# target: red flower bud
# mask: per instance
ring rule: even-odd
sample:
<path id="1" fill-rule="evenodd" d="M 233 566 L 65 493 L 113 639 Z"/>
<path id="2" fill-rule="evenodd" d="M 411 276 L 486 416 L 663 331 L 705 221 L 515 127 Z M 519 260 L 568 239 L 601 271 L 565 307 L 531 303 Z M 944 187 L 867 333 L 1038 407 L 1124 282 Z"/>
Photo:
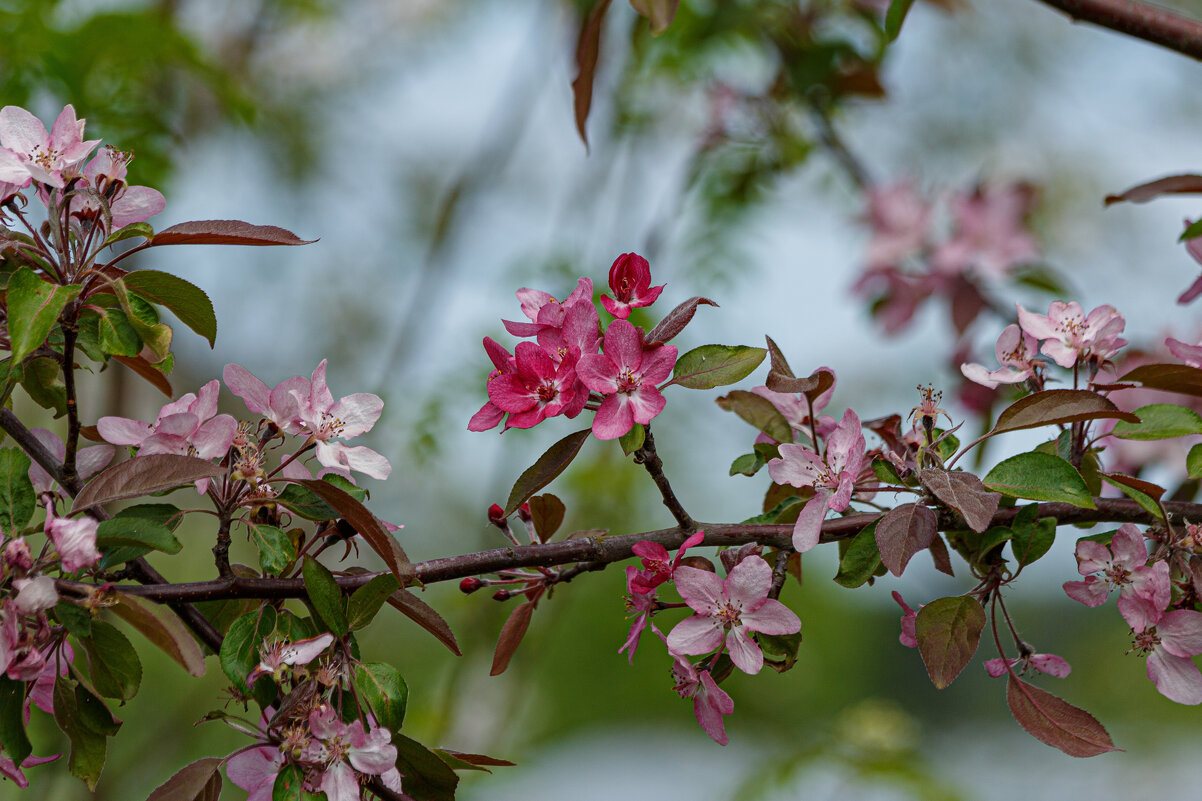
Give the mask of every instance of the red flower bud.
<path id="1" fill-rule="evenodd" d="M 478 577 L 467 577 L 460 582 L 459 589 L 465 594 L 470 594 L 481 588 L 484 584 Z"/>
<path id="2" fill-rule="evenodd" d="M 491 524 L 498 527 L 505 527 L 506 518 L 504 514 L 504 509 L 498 504 L 493 503 L 488 510 L 488 519 Z"/>

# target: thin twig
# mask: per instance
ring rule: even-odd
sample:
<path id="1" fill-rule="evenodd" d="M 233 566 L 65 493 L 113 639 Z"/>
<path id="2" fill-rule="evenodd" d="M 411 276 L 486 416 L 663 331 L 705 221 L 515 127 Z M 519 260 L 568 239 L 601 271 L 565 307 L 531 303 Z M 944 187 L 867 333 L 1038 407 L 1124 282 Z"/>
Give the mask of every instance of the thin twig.
<path id="1" fill-rule="evenodd" d="M 660 491 L 663 502 L 679 525 L 680 529 L 690 532 L 697 530 L 697 525 L 680 503 L 663 471 L 663 464 L 656 451 L 650 425 L 644 425 L 645 433 L 644 443 L 633 455 L 634 461 L 643 465 Z"/>
<path id="2" fill-rule="evenodd" d="M 1198 60 L 1202 60 L 1202 23 L 1171 10 L 1135 0 L 1036 0 L 1067 14 L 1072 20 L 1095 24 L 1135 38 L 1141 39 Z"/>

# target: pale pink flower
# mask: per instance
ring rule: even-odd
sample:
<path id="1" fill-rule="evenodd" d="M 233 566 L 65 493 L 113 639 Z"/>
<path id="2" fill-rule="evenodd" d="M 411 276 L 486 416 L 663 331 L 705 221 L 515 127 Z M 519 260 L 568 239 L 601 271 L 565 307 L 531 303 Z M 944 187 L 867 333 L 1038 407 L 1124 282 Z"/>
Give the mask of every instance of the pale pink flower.
<path id="1" fill-rule="evenodd" d="M 667 549 L 660 544 L 648 541 L 641 541 L 632 547 L 633 553 L 641 558 L 643 570 L 637 571 L 634 577 L 629 583 L 629 590 L 634 593 L 649 593 L 661 584 L 671 579 L 687 549 L 701 543 L 704 538 L 704 531 L 698 531 L 684 541 L 677 552 L 675 558 L 670 561 Z"/>
<path id="2" fill-rule="evenodd" d="M 378 396 L 368 393 L 358 393 L 346 396 L 335 401 L 326 383 L 326 370 L 327 360 L 323 360 L 314 371 L 305 393 L 298 388 L 291 391 L 298 404 L 298 415 L 301 425 L 299 433 L 315 441 L 317 461 L 325 467 L 322 473 L 332 472 L 350 479 L 353 470 L 377 479 L 386 479 L 391 471 L 391 465 L 384 456 L 365 446 L 348 446 L 336 439 L 350 439 L 370 431 L 382 413 L 383 402 Z"/>
<path id="3" fill-rule="evenodd" d="M 763 666 L 763 653 L 750 635 L 753 631 L 774 635 L 792 634 L 800 630 L 800 619 L 783 604 L 767 597 L 772 585 L 772 568 L 759 556 L 750 556 L 734 567 L 724 581 L 708 571 L 682 566 L 675 570 L 675 581 L 678 592 L 695 614 L 677 624 L 666 638 L 669 650 L 672 654 L 687 655 L 703 654 L 725 646 L 734 664 L 748 674 L 757 674 Z"/>
<path id="4" fill-rule="evenodd" d="M 961 364 L 960 370 L 967 379 L 993 390 L 1000 384 L 1013 384 L 1022 382 L 1032 377 L 1043 363 L 1038 357 L 1038 340 L 1032 335 L 1021 330 L 1017 324 L 1010 324 L 1003 331 L 997 341 L 995 348 L 996 355 L 1001 369 L 990 371 L 982 365 L 973 363 Z"/>
<path id="5" fill-rule="evenodd" d="M 1103 363 L 1118 352 L 1128 342 L 1119 336 L 1124 330 L 1126 320 L 1112 306 L 1102 305 L 1085 314 L 1082 307 L 1075 302 L 1052 301 L 1047 316 L 1029 312 L 1017 304 L 1019 323 L 1023 330 L 1043 342 L 1042 352 L 1062 367 L 1068 368 L 1079 362 Z"/>
<path id="6" fill-rule="evenodd" d="M 971 194 L 957 194 L 950 200 L 957 229 L 953 237 L 936 248 L 931 260 L 934 268 L 943 273 L 961 273 L 971 269 L 986 277 L 1004 277 L 1013 267 L 1033 258 L 1038 252 L 1037 244 L 1025 227 L 1024 221 L 1033 200 L 1033 191 L 1025 184 L 980 186 Z"/>
<path id="7" fill-rule="evenodd" d="M 18 537 L 8 541 L 4 546 L 3 555 L 4 563 L 10 568 L 14 568 L 24 571 L 30 570 L 34 563 L 28 544 L 23 537 Z"/>
<path id="8" fill-rule="evenodd" d="M 23 159 L 14 152 L 5 148 L 0 147 L 0 202 L 6 201 L 13 197 L 23 188 L 29 185 L 31 181 L 31 174 Z"/>
<path id="9" fill-rule="evenodd" d="M 792 443 L 781 444 L 779 448 L 782 457 L 768 461 L 769 473 L 774 482 L 800 488 L 808 486 L 815 488 L 815 496 L 806 503 L 799 515 L 793 534 L 794 548 L 799 552 L 805 552 L 817 545 L 827 510 L 842 511 L 848 508 L 856 479 L 864 465 L 866 445 L 859 418 L 852 409 L 848 409 L 837 427 L 826 440 L 825 460 L 811 449 Z"/>
<path id="10" fill-rule="evenodd" d="M 897 266 L 906 259 L 921 252 L 926 242 L 931 218 L 931 207 L 917 191 L 911 181 L 903 181 L 887 186 L 872 186 L 867 191 L 868 206 L 865 217 L 872 230 L 872 236 L 865 258 L 867 266 L 870 270 Z"/>
<path id="11" fill-rule="evenodd" d="M 18 612 L 27 615 L 32 615 L 55 606 L 58 601 L 58 595 L 53 577 L 42 575 L 36 577 L 18 578 L 13 581 L 13 585 L 18 592 L 11 602 Z"/>
<path id="12" fill-rule="evenodd" d="M 1059 678 L 1067 677 L 1071 671 L 1071 666 L 1062 658 L 1053 654 L 1032 653 L 1024 657 L 1020 656 L 1008 660 L 1001 657 L 985 661 L 984 666 L 989 675 L 996 678 L 1008 674 L 1007 665 L 1013 668 L 1020 667 L 1024 672 L 1028 666 L 1039 672 Z"/>
<path id="13" fill-rule="evenodd" d="M 1079 574 L 1088 577 L 1083 581 L 1064 582 L 1063 589 L 1069 597 L 1091 607 L 1097 607 L 1106 601 L 1111 589 L 1120 589 L 1119 610 L 1128 624 L 1137 629 L 1142 628 L 1169 604 L 1169 564 L 1161 560 L 1147 567 L 1147 553 L 1142 536 L 1135 525 L 1128 523 L 1122 525 L 1112 539 L 1111 548 L 1090 540 L 1079 540 L 1076 550 Z"/>
<path id="14" fill-rule="evenodd" d="M 53 696 L 53 689 L 58 676 L 66 676 L 74 659 L 74 650 L 64 638 L 56 654 L 51 646 L 43 655 L 43 668 L 35 680 L 26 703 L 26 715 L 31 704 L 47 714 L 54 715 Z"/>
<path id="15" fill-rule="evenodd" d="M 49 134 L 40 120 L 25 109 L 17 106 L 6 106 L 0 110 L 0 145 L 16 154 L 32 178 L 50 186 L 62 188 L 65 184 L 63 173 L 73 171 L 101 141 L 99 140 L 82 141 L 85 120 L 77 120 L 73 106 L 67 104 L 59 115 Z M 8 178 L 4 180 L 17 182 L 21 179 Z"/>
<path id="16" fill-rule="evenodd" d="M 609 271 L 609 285 L 614 294 L 614 300 L 603 294 L 600 301 L 607 311 L 616 318 L 627 319 L 633 308 L 646 307 L 652 305 L 664 289 L 664 285 L 651 288 L 651 277 L 649 265 L 646 259 L 636 253 L 625 253 L 616 258 Z"/>
<path id="17" fill-rule="evenodd" d="M 1135 650 L 1147 656 L 1147 675 L 1162 695 L 1178 703 L 1192 705 L 1202 703 L 1202 676 L 1191 657 L 1202 653 L 1202 613 L 1191 610 L 1177 610 L 1168 612 L 1158 611 L 1145 627 L 1133 627 Z"/>
<path id="18" fill-rule="evenodd" d="M 916 621 L 917 611 L 909 606 L 898 591 L 892 591 L 892 597 L 901 607 L 904 613 L 901 619 L 899 640 L 905 647 L 917 648 L 916 629 Z M 920 604 L 919 609 L 924 605 Z"/>
<path id="19" fill-rule="evenodd" d="M 83 168 L 83 175 L 89 186 L 107 200 L 113 231 L 135 222 L 142 222 L 162 212 L 166 204 L 163 194 L 152 188 L 143 186 L 129 186 L 126 181 L 128 163 L 132 158 L 132 154 L 121 151 L 111 146 L 105 146 Z M 99 205 L 95 198 L 82 193 L 72 198 L 72 213 L 83 216 L 99 213 Z"/>
<path id="20" fill-rule="evenodd" d="M 500 410 L 509 413 L 506 428 L 529 428 L 548 418 L 562 414 L 572 419 L 582 410 L 587 399 L 587 389 L 577 393 L 576 349 L 572 348 L 572 354 L 557 363 L 540 345 L 530 342 L 520 342 L 515 349 L 515 372 L 498 375 L 488 382 L 489 399 Z"/>
<path id="21" fill-rule="evenodd" d="M 274 675 L 285 666 L 296 666 L 305 665 L 313 661 L 333 643 L 335 637 L 328 632 L 318 636 L 289 642 L 283 639 L 272 643 L 265 643 L 261 651 L 261 663 L 247 676 L 246 684 L 251 687 L 261 676 Z"/>
<path id="22" fill-rule="evenodd" d="M 237 422 L 229 414 L 216 415 L 220 383 L 215 379 L 202 386 L 198 394 L 189 393 L 161 408 L 154 422 L 150 424 L 135 420 L 112 416 L 101 417 L 97 424 L 98 431 L 105 440 L 115 445 L 138 447 L 139 455 L 162 454 L 192 455 L 205 460 L 224 457 L 228 451 L 237 429 Z"/>
<path id="23" fill-rule="evenodd" d="M 98 472 L 110 463 L 116 450 L 111 445 L 98 445 L 79 449 L 76 455 L 76 470 L 80 479 L 86 479 Z M 61 464 L 65 456 L 65 445 L 55 433 L 43 428 L 37 427 L 30 429 L 33 435 L 51 454 Z M 28 474 L 37 495 L 57 490 L 57 484 L 45 470 L 34 460 L 29 469 Z"/>
<path id="24" fill-rule="evenodd" d="M 54 516 L 53 506 L 48 503 L 45 525 L 45 530 L 61 557 L 62 568 L 64 572 L 74 572 L 93 565 L 102 557 L 95 545 L 99 523 L 91 517 L 63 518 Z"/>
<path id="25" fill-rule="evenodd" d="M 309 728 L 316 740 L 306 752 L 306 761 L 324 763 L 325 767 L 321 777 L 320 787 L 330 801 L 358 801 L 360 794 L 356 773 L 381 776 L 395 769 L 397 750 L 391 743 L 391 732 L 380 726 L 365 732 L 362 721 L 356 720 L 349 725 L 342 723 L 334 709 L 326 703 L 309 714 Z"/>
<path id="26" fill-rule="evenodd" d="M 604 353 L 583 355 L 577 364 L 577 374 L 586 387 L 605 396 L 595 416 L 592 428 L 594 435 L 603 440 L 616 439 L 629 431 L 635 423 L 647 424 L 665 408 L 666 400 L 655 385 L 670 376 L 677 357 L 677 347 L 669 345 L 648 346 L 643 342 L 642 333 L 626 320 L 615 320 L 604 333 Z"/>
<path id="27" fill-rule="evenodd" d="M 249 793 L 247 801 L 272 801 L 275 780 L 286 762 L 284 756 L 276 746 L 265 745 L 242 751 L 229 758 L 226 764 L 226 774 L 230 781 Z"/>
<path id="28" fill-rule="evenodd" d="M 708 670 L 698 672 L 690 660 L 680 655 L 674 655 L 674 662 L 672 670 L 674 685 L 673 689 L 683 698 L 693 698 L 695 718 L 704 731 L 719 745 L 726 745 L 729 740 L 724 727 L 724 716 L 732 714 L 734 709 L 733 699 L 719 687 Z"/>
<path id="29" fill-rule="evenodd" d="M 1202 341 L 1195 345 L 1191 345 L 1174 338 L 1166 338 L 1165 344 L 1170 352 L 1189 366 L 1196 367 L 1202 367 Z"/>

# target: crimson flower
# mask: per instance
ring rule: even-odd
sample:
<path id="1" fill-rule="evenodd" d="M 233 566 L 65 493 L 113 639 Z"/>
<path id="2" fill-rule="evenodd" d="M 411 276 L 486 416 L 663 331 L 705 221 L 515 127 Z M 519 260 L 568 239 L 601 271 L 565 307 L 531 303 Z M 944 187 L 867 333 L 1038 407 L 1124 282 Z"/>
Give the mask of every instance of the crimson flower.
<path id="1" fill-rule="evenodd" d="M 669 377 L 677 359 L 677 347 L 669 345 L 646 346 L 643 341 L 641 331 L 626 320 L 615 320 L 604 333 L 604 353 L 583 355 L 577 364 L 578 375 L 586 387 L 605 396 L 595 416 L 592 428 L 594 435 L 603 440 L 616 439 L 629 431 L 635 423 L 647 424 L 664 408 L 666 401 L 655 385 Z"/>
<path id="2" fill-rule="evenodd" d="M 687 549 L 701 543 L 704 538 L 704 531 L 697 531 L 683 542 L 674 559 L 669 562 L 667 549 L 660 544 L 648 541 L 641 541 L 632 547 L 633 553 L 641 558 L 644 569 L 636 572 L 629 584 L 630 591 L 634 593 L 649 593 L 661 584 L 671 579 Z"/>
<path id="3" fill-rule="evenodd" d="M 616 318 L 625 319 L 629 317 L 631 309 L 650 306 L 660 295 L 665 285 L 651 287 L 651 278 L 649 264 L 645 258 L 634 253 L 626 253 L 620 255 L 612 264 L 609 273 L 609 285 L 616 298 L 612 299 L 606 295 L 601 295 L 601 303 L 608 312 Z"/>
<path id="4" fill-rule="evenodd" d="M 576 351 L 557 363 L 543 348 L 533 342 L 520 342 L 515 349 L 515 372 L 497 375 L 488 382 L 489 399 L 499 410 L 510 413 L 505 427 L 530 428 L 547 418 L 563 414 L 571 418 L 580 413 L 587 399 L 587 392 L 577 392 Z"/>

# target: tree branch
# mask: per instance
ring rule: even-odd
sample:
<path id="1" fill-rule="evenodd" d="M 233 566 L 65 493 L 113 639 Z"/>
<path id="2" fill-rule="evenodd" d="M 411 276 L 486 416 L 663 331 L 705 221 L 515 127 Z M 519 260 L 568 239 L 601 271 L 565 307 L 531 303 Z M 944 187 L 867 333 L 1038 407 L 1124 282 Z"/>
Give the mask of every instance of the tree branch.
<path id="1" fill-rule="evenodd" d="M 1135 0 L 1036 0 L 1063 12 L 1073 20 L 1091 23 L 1136 38 L 1141 39 L 1198 60 L 1202 60 L 1202 23 L 1171 10 Z"/>
<path id="2" fill-rule="evenodd" d="M 645 432 L 644 443 L 633 455 L 634 461 L 643 465 L 659 489 L 664 504 L 679 524 L 680 529 L 690 532 L 697 530 L 697 526 L 675 495 L 667 478 L 663 471 L 663 464 L 656 451 L 650 424 L 646 424 L 644 428 Z"/>

